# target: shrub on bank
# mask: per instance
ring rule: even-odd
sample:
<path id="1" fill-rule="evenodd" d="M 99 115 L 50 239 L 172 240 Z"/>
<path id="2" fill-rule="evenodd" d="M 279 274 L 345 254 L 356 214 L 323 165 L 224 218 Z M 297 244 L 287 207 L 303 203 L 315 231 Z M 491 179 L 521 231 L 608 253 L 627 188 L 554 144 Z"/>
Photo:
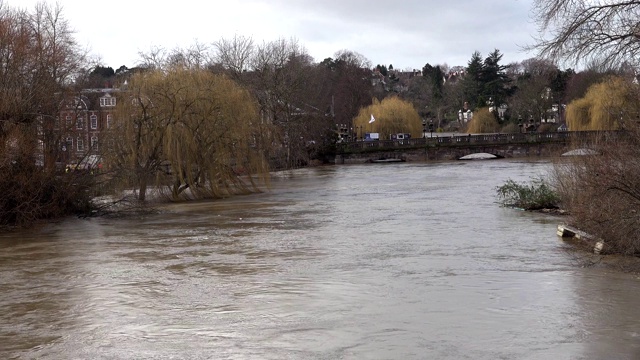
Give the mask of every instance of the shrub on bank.
<path id="1" fill-rule="evenodd" d="M 80 173 L 69 173 L 63 174 L 45 170 L 35 165 L 30 157 L 6 161 L 0 161 L 0 209 L 0 227 L 22 227 L 31 226 L 40 220 L 53 219 L 72 214 L 86 214 L 91 212 L 90 197 L 89 191 L 92 185 L 90 176 Z"/>
<path id="2" fill-rule="evenodd" d="M 520 208 L 527 210 L 555 209 L 559 208 L 560 199 L 554 188 L 541 178 L 530 180 L 530 183 L 519 183 L 510 179 L 496 189 L 499 202 L 504 206 Z"/>
<path id="3" fill-rule="evenodd" d="M 606 252 L 634 256 L 640 255 L 640 160 L 640 124 L 635 124 L 629 128 L 615 134 L 602 134 L 602 139 L 580 147 L 585 149 L 586 145 L 598 155 L 574 156 L 557 163 L 554 167 L 554 180 L 564 207 L 571 214 L 570 223 L 575 227 L 593 236 L 604 240 Z"/>

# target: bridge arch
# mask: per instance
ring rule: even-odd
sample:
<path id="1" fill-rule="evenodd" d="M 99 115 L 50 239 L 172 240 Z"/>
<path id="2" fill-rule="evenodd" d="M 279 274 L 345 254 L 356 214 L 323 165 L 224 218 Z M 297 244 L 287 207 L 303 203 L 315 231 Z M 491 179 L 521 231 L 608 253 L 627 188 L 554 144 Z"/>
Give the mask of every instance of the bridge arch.
<path id="1" fill-rule="evenodd" d="M 560 155 L 563 156 L 580 156 L 593 155 L 597 155 L 601 154 L 597 151 L 589 148 L 581 148 L 577 149 L 571 150 Z"/>
<path id="2" fill-rule="evenodd" d="M 477 152 L 479 153 L 474 153 L 466 155 L 463 156 L 458 158 L 458 160 L 486 160 L 504 158 L 504 156 L 497 154 L 488 153 L 482 152 Z"/>

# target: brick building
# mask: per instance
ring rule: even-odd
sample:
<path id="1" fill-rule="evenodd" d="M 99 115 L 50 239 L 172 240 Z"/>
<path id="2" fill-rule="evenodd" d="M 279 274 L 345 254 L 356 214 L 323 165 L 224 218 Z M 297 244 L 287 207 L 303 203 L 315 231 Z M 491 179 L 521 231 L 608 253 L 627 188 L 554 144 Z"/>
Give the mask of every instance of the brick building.
<path id="1" fill-rule="evenodd" d="M 59 114 L 56 118 L 52 129 L 54 146 L 59 147 L 56 152 L 58 154 L 56 161 L 66 164 L 79 163 L 90 155 L 99 155 L 104 143 L 104 131 L 110 128 L 113 124 L 118 93 L 121 89 L 106 88 L 102 89 L 85 89 L 78 94 L 63 101 Z"/>

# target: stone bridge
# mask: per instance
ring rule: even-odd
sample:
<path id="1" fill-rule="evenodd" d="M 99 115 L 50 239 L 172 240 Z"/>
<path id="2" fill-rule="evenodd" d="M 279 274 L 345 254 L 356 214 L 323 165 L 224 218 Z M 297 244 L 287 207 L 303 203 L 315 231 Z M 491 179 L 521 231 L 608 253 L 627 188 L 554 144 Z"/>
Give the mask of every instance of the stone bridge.
<path id="1" fill-rule="evenodd" d="M 438 136 L 423 138 L 395 140 L 360 141 L 337 144 L 336 164 L 361 163 L 370 162 L 378 160 L 424 161 L 433 160 L 455 160 L 467 155 L 478 153 L 487 153 L 502 158 L 555 157 L 576 148 L 585 148 L 598 139 L 610 136 L 613 132 L 582 131 L 578 132 L 496 134 Z"/>

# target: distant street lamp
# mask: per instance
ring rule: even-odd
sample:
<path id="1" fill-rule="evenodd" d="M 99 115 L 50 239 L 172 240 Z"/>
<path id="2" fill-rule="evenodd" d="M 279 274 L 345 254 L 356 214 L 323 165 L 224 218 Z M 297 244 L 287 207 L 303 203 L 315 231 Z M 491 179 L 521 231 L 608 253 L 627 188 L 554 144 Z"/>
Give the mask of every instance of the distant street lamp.
<path id="1" fill-rule="evenodd" d="M 431 134 L 431 138 L 433 138 L 433 133 L 434 127 L 433 120 L 430 120 L 429 125 L 429 129 Z"/>
<path id="2" fill-rule="evenodd" d="M 518 120 L 518 125 L 520 129 L 520 133 L 523 133 L 524 132 L 523 129 L 522 117 L 523 116 L 519 115 Z"/>

